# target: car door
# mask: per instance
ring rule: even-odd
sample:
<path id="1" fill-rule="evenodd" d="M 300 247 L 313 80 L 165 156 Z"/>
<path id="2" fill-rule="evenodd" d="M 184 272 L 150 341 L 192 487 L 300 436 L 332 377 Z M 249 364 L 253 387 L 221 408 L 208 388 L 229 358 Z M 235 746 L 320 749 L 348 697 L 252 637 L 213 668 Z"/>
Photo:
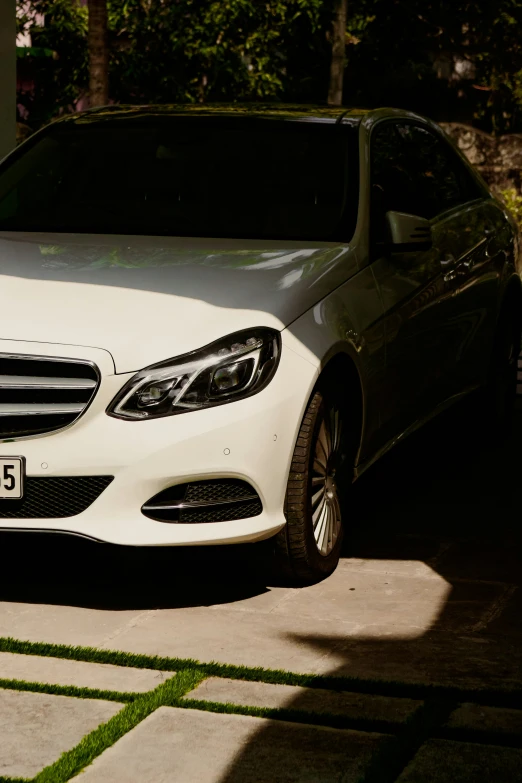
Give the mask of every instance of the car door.
<path id="1" fill-rule="evenodd" d="M 447 256 L 445 260 L 445 277 L 448 299 L 447 310 L 457 339 L 453 361 L 453 369 L 448 378 L 447 395 L 458 394 L 474 387 L 484 380 L 489 364 L 496 322 L 499 285 L 506 256 L 512 247 L 509 222 L 503 210 L 444 136 L 416 126 L 412 131 L 430 163 L 438 191 L 437 195 L 439 207 L 442 211 L 439 227 L 446 233 Z"/>
<path id="2" fill-rule="evenodd" d="M 502 271 L 509 253 L 513 251 L 513 235 L 508 220 L 499 204 L 490 198 L 473 203 L 453 218 L 451 228 L 454 239 L 454 271 L 453 275 L 455 320 L 459 325 L 459 340 L 455 370 L 450 382 L 454 393 L 475 387 L 485 381 L 489 369 L 498 312 L 498 297 Z"/>
<path id="3" fill-rule="evenodd" d="M 448 266 L 452 266 L 455 248 L 444 221 L 445 205 L 441 205 L 431 161 L 419 148 L 418 138 L 412 131 L 416 126 L 408 121 L 395 120 L 378 123 L 370 135 L 371 189 L 370 222 L 370 240 L 372 267 L 381 294 L 385 319 L 386 343 L 386 388 L 381 405 L 382 437 L 393 437 L 427 414 L 445 398 L 459 344 L 458 326 L 452 319 L 454 284 L 448 277 Z M 386 214 L 390 210 L 422 217 L 431 221 L 433 245 L 428 249 L 396 253 L 388 241 L 386 230 Z"/>
<path id="4" fill-rule="evenodd" d="M 496 322 L 499 283 L 509 244 L 509 225 L 503 210 L 445 137 L 429 128 L 413 125 L 411 132 L 419 157 L 419 168 L 432 171 L 434 205 L 440 214 L 437 221 L 440 230 L 444 232 L 447 254 L 445 258 L 446 308 L 450 324 L 455 336 L 454 354 L 450 356 L 451 368 L 444 391 L 446 396 L 460 394 L 479 384 L 485 377 L 489 364 Z"/>

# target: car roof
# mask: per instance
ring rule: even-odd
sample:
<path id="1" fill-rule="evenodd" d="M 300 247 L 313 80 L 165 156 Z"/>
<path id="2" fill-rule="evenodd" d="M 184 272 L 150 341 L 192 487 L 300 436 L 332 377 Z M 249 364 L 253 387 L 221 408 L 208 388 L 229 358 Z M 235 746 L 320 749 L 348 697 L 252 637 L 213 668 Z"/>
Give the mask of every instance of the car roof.
<path id="1" fill-rule="evenodd" d="M 213 103 L 209 104 L 187 104 L 135 105 L 113 105 L 96 108 L 62 117 L 57 123 L 92 124 L 125 119 L 134 120 L 171 117 L 191 116 L 206 117 L 239 117 L 275 119 L 294 121 L 315 122 L 332 124 L 339 123 L 357 125 L 370 112 L 366 109 L 328 106 L 269 103 L 246 103 L 240 104 Z"/>

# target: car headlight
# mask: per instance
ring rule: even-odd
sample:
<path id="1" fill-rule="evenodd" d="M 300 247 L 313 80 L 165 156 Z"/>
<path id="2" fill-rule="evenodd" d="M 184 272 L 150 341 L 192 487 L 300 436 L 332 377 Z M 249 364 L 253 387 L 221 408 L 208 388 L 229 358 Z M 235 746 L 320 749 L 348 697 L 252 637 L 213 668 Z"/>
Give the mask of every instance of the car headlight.
<path id="1" fill-rule="evenodd" d="M 280 354 L 280 333 L 274 330 L 260 327 L 232 334 L 201 349 L 143 369 L 128 381 L 107 409 L 108 415 L 129 420 L 143 420 L 172 415 L 223 404 L 247 397 L 258 392 L 270 382 L 277 368 Z"/>

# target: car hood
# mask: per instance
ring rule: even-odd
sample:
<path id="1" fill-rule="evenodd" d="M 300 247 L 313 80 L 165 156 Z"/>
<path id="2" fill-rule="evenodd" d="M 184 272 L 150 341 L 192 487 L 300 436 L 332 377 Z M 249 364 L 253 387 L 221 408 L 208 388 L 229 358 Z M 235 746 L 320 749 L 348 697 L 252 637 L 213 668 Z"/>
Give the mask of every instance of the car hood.
<path id="1" fill-rule="evenodd" d="M 12 233 L 2 232 L 0 236 L 0 339 L 65 344 L 103 348 L 112 353 L 117 373 L 131 372 L 153 363 L 196 349 L 232 332 L 257 326 L 284 328 L 357 271 L 356 257 L 350 246 L 324 243 L 197 239 L 153 237 Z"/>

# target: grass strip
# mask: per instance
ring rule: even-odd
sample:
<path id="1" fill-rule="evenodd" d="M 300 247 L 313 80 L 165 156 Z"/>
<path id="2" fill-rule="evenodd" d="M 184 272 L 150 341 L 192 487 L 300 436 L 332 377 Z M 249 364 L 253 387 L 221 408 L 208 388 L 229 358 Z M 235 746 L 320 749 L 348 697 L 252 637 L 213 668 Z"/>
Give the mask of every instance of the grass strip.
<path id="1" fill-rule="evenodd" d="M 234 704 L 183 698 L 179 703 L 168 705 L 184 708 L 223 714 L 236 714 L 304 724 L 310 724 L 340 729 L 374 733 L 392 734 L 398 731 L 404 724 L 399 722 L 374 719 L 354 718 L 333 713 L 309 711 L 287 708 L 272 708 L 256 707 Z"/>
<path id="2" fill-rule="evenodd" d="M 130 653 L 120 651 L 104 650 L 91 647 L 73 646 L 40 642 L 31 642 L 14 639 L 10 637 L 0 637 L 0 652 L 6 652 L 97 663 L 105 663 L 132 668 L 144 668 L 156 670 L 175 671 L 185 668 L 191 668 L 199 664 L 196 660 L 189 659 L 181 659 Z"/>
<path id="3" fill-rule="evenodd" d="M 0 678 L 0 688 L 20 691 L 41 693 L 86 699 L 96 699 L 126 703 L 134 701 L 142 694 L 136 693 L 111 691 L 107 690 L 95 689 L 87 687 L 67 686 L 37 682 L 31 682 L 23 680 L 9 679 Z"/>
<path id="4" fill-rule="evenodd" d="M 64 783 L 90 764 L 102 753 L 135 727 L 159 707 L 176 702 L 186 693 L 198 685 L 203 678 L 200 672 L 193 670 L 186 670 L 171 678 L 146 694 L 140 695 L 109 720 L 99 726 L 89 734 L 85 736 L 77 746 L 66 752 L 54 763 L 45 768 L 33 778 L 33 783 Z"/>
<path id="5" fill-rule="evenodd" d="M 493 689 L 467 689 L 450 686 L 428 685 L 344 676 L 321 676 L 313 674 L 301 674 L 280 670 L 215 663 L 202 663 L 195 660 L 156 656 L 85 647 L 16 640 L 10 637 L 0 637 L 0 651 L 89 662 L 114 664 L 118 666 L 177 672 L 198 670 L 204 677 L 216 677 L 335 690 L 341 690 L 423 700 L 435 698 L 461 702 L 474 701 L 486 706 L 519 707 L 522 700 L 522 689 L 503 690 Z"/>
<path id="6" fill-rule="evenodd" d="M 6 776 L 0 776 L 0 783 L 30 783 L 30 780 L 25 778 L 19 778 L 21 777 L 14 778 Z"/>

